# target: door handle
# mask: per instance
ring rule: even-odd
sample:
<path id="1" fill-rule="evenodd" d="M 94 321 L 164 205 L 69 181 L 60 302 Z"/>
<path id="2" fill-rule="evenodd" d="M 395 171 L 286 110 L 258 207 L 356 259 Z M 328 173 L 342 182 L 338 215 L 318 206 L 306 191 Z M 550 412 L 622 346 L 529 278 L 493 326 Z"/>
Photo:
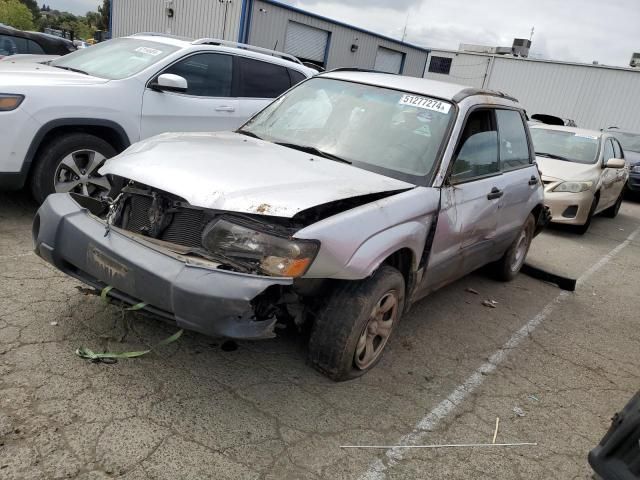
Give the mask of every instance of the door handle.
<path id="1" fill-rule="evenodd" d="M 491 200 L 499 198 L 503 196 L 504 194 L 504 192 L 496 187 L 493 187 L 491 191 L 487 196 L 488 199 Z"/>
<path id="2" fill-rule="evenodd" d="M 216 111 L 223 112 L 234 112 L 235 110 L 236 109 L 232 106 L 219 106 L 215 108 Z"/>
<path id="3" fill-rule="evenodd" d="M 533 174 L 528 182 L 529 185 L 532 186 L 538 184 L 538 179 Z"/>

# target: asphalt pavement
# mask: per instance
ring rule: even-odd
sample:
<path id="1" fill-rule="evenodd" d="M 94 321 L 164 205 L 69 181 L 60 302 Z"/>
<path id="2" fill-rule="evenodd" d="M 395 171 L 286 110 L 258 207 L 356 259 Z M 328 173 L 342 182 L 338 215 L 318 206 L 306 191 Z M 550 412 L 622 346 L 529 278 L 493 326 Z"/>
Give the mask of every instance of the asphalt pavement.
<path id="1" fill-rule="evenodd" d="M 604 434 L 612 417 L 640 386 L 640 332 L 637 307 L 640 281 L 640 203 L 625 202 L 617 219 L 596 217 L 588 234 L 581 236 L 564 229 L 550 229 L 536 238 L 529 257 L 532 264 L 579 280 L 574 294 L 522 274 L 511 283 L 498 283 L 479 271 L 422 300 L 404 317 L 379 366 L 355 382 L 333 383 L 305 364 L 306 348 L 303 338 L 289 331 L 272 341 L 239 342 L 236 349 L 223 348 L 223 341 L 188 332 L 182 338 L 143 357 L 110 365 L 82 360 L 73 353 L 80 345 L 96 351 L 123 351 L 144 349 L 175 333 L 175 328 L 142 314 L 134 314 L 127 330 L 119 309 L 77 289 L 79 283 L 54 269 L 32 253 L 31 222 L 36 207 L 25 193 L 0 194 L 0 479 L 274 479 L 591 479 L 586 456 Z M 491 444 L 495 434 L 497 446 L 442 447 L 446 445 Z M 435 448 L 390 448 L 400 444 Z M 495 309 L 482 305 L 483 300 L 495 301 Z M 382 448 L 341 448 L 346 445 Z"/>

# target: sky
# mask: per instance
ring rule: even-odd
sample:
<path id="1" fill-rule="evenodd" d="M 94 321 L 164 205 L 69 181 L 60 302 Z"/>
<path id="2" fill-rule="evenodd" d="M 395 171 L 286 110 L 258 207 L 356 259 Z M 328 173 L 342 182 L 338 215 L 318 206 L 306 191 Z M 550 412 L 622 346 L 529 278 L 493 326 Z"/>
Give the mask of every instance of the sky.
<path id="1" fill-rule="evenodd" d="M 279 0 L 303 9 L 396 38 L 401 39 L 406 23 L 407 27 L 406 41 L 429 48 L 457 49 L 460 42 L 496 46 L 511 46 L 513 38 L 529 38 L 532 27 L 535 27 L 531 56 L 558 60 L 588 62 L 597 61 L 602 64 L 628 66 L 633 51 L 640 51 L 640 0 Z M 54 8 L 80 14 L 98 8 L 99 0 L 51 0 L 45 3 Z"/>

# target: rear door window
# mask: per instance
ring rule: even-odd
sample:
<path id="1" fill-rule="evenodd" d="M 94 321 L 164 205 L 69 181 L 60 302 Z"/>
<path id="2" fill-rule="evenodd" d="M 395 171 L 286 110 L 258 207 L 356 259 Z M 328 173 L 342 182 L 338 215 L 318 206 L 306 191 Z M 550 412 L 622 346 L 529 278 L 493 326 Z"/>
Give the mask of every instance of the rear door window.
<path id="1" fill-rule="evenodd" d="M 496 110 L 496 114 L 500 143 L 500 162 L 502 171 L 508 171 L 530 165 L 530 156 L 529 145 L 523 119 L 520 113 L 514 110 Z"/>
<path id="2" fill-rule="evenodd" d="M 289 73 L 285 67 L 271 63 L 243 57 L 236 57 L 235 77 L 236 93 L 234 96 L 249 98 L 276 98 L 291 87 L 291 83 Z"/>

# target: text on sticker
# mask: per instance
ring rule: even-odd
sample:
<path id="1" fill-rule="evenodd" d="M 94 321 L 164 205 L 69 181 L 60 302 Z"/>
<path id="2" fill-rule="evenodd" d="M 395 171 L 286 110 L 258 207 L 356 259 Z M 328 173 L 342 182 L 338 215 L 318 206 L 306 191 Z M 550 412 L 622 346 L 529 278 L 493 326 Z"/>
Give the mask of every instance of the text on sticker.
<path id="1" fill-rule="evenodd" d="M 405 94 L 401 98 L 399 104 L 402 105 L 407 105 L 430 110 L 445 114 L 449 112 L 451 105 L 442 101 L 434 99 L 418 96 Z"/>
<path id="2" fill-rule="evenodd" d="M 149 55 L 156 56 L 162 53 L 162 52 L 163 51 L 152 48 L 146 47 L 136 47 L 135 51 L 138 52 Z"/>

